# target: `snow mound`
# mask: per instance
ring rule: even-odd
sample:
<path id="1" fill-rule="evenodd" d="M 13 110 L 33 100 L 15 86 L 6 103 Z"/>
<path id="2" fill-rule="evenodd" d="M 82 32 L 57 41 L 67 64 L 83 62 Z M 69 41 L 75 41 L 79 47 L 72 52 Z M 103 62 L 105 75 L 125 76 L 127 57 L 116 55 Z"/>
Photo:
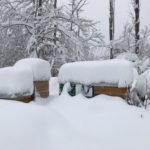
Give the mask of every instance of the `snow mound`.
<path id="1" fill-rule="evenodd" d="M 118 97 L 114 97 L 102 95 L 89 99 L 80 94 L 74 97 L 72 97 L 66 93 L 59 96 L 54 96 L 52 92 L 52 96 L 47 99 L 47 103 L 43 104 L 43 99 L 38 97 L 38 98 L 41 103 L 33 102 L 26 104 L 14 101 L 6 101 L 0 100 L 0 150 L 101 150 L 150 150 L 150 114 L 149 110 L 128 105 L 125 101 Z M 58 84 L 56 78 L 51 78 L 51 82 L 55 86 L 53 91 L 57 89 L 55 88 Z M 59 89 L 54 93 L 58 92 Z"/>
<path id="2" fill-rule="evenodd" d="M 135 87 L 136 90 L 140 96 L 141 97 L 143 97 L 144 98 L 146 94 L 150 94 L 150 70 L 149 70 L 145 72 L 138 77 L 136 82 Z"/>
<path id="3" fill-rule="evenodd" d="M 33 80 L 36 81 L 42 81 L 49 80 L 51 76 L 51 71 L 49 70 L 51 70 L 49 62 L 46 61 L 41 59 L 35 58 L 25 58 L 27 59 L 18 60 L 20 61 L 16 62 L 15 66 L 20 66 L 20 67 L 22 66 L 24 68 L 31 68 L 31 69 L 33 73 Z"/>
<path id="4" fill-rule="evenodd" d="M 51 95 L 59 95 L 59 85 L 58 78 L 56 77 L 52 77 L 49 82 L 49 86 L 50 84 L 49 89 L 49 93 L 51 93 Z"/>
<path id="5" fill-rule="evenodd" d="M 83 95 L 78 95 L 74 97 L 69 96 L 65 95 L 62 95 L 55 100 L 54 100 L 49 103 L 49 110 L 54 110 L 60 114 L 67 120 L 68 124 L 64 129 L 61 122 L 59 124 L 60 128 L 52 132 L 59 131 L 59 133 L 52 134 L 50 141 L 52 144 L 51 150 L 101 150 L 99 149 L 106 150 L 150 150 L 150 141 L 149 143 L 150 135 L 150 113 L 142 108 L 138 108 L 133 106 L 126 105 L 128 104 L 120 98 L 108 96 L 103 95 L 97 96 L 89 100 L 82 96 Z"/>
<path id="6" fill-rule="evenodd" d="M 125 52 L 123 53 L 122 53 L 115 58 L 119 59 L 123 59 L 128 60 L 132 62 L 136 62 L 140 60 L 139 59 L 137 55 L 133 53 L 129 52 Z"/>
<path id="7" fill-rule="evenodd" d="M 131 85 L 133 81 L 133 68 L 132 63 L 128 62 L 130 61 L 125 60 L 113 59 L 115 60 L 96 61 L 92 61 L 80 62 L 70 63 L 63 65 L 60 69 L 58 79 L 59 77 L 59 82 L 64 84 L 64 83 L 68 82 L 77 83 L 88 85 L 95 84 L 105 84 L 110 86 L 110 85 L 114 86 L 123 87 L 131 86 Z"/>
<path id="8" fill-rule="evenodd" d="M 19 96 L 28 96 L 33 94 L 33 78 L 31 70 L 26 68 L 27 69 L 23 69 L 19 67 L 8 67 L 4 68 L 1 68 L 0 71 L 0 98 L 15 98 Z"/>
<path id="9" fill-rule="evenodd" d="M 46 109 L 46 108 L 39 105 L 35 105 L 34 103 L 26 104 L 13 101 L 6 101 L 1 100 L 0 103 L 0 107 L 1 105 L 2 109 L 0 109 L 0 116 L 1 120 L 0 131 L 0 149 L 3 150 L 50 150 L 51 148 L 50 146 L 51 142 L 50 137 L 51 137 L 50 133 L 52 134 L 53 131 L 57 131 L 55 129 L 61 122 L 62 126 L 65 124 L 65 119 L 62 119 L 61 115 L 60 115 L 56 112 L 55 111 Z"/>

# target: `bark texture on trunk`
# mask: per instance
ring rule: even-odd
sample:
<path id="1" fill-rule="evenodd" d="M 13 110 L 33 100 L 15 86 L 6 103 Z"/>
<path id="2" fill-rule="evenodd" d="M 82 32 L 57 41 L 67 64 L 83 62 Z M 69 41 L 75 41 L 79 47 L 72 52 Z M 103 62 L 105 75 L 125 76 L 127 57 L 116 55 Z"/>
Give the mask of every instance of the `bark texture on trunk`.
<path id="1" fill-rule="evenodd" d="M 139 35 L 140 27 L 140 17 L 139 19 L 140 15 L 140 7 L 139 0 L 135 0 L 135 2 L 133 3 L 135 3 L 134 7 L 135 15 L 135 53 L 138 54 L 139 54 L 139 47 L 140 33 Z"/>
<path id="2" fill-rule="evenodd" d="M 113 52 L 112 41 L 114 40 L 114 36 L 115 26 L 114 28 L 115 24 L 115 21 L 114 16 L 115 18 L 114 14 L 115 8 L 114 9 L 115 1 L 114 0 L 110 0 L 109 4 L 110 2 L 110 12 L 109 25 L 109 35 L 111 44 L 110 53 L 110 59 L 114 58 L 113 57 Z"/>

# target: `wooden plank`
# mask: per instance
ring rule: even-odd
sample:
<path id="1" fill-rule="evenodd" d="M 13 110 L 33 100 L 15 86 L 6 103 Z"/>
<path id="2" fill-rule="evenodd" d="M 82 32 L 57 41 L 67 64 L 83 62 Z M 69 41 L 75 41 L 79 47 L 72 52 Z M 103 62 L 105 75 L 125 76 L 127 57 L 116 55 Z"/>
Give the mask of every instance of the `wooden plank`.
<path id="1" fill-rule="evenodd" d="M 44 90 L 49 88 L 49 82 L 47 81 L 35 81 L 34 84 L 37 90 Z"/>
<path id="2" fill-rule="evenodd" d="M 100 87 L 94 86 L 93 89 L 93 96 L 99 95 L 100 94 L 104 94 L 112 96 L 118 96 L 124 98 L 126 98 L 128 90 L 127 88 L 123 88 L 111 87 Z"/>

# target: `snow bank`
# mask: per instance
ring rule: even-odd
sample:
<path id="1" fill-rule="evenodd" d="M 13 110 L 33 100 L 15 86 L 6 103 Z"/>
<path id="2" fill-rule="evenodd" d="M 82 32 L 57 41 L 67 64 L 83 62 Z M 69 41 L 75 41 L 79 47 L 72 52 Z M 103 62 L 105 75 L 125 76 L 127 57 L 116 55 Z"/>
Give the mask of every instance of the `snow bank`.
<path id="1" fill-rule="evenodd" d="M 0 100 L 0 150 L 102 150 L 150 150 L 150 114 L 149 110 L 144 110 L 146 109 L 127 105 L 127 104 L 122 98 L 101 95 L 90 99 L 90 100 L 80 95 L 73 97 L 69 96 L 66 92 L 59 96 L 55 97 L 53 92 L 52 95 L 54 95 L 47 99 L 47 103 L 41 105 L 34 102 L 27 104 L 11 101 L 6 101 Z M 58 85 L 56 78 L 52 78 L 53 85 L 56 86 Z M 51 91 L 57 92 L 56 88 Z M 40 99 L 42 103 L 43 103 L 43 99 Z"/>
<path id="2" fill-rule="evenodd" d="M 18 67 L 8 67 L 4 68 L 1 68 L 0 71 L 0 98 L 14 98 L 20 96 L 28 96 L 33 94 L 33 78 L 31 70 L 26 68 L 27 69 L 25 69 Z"/>
<path id="3" fill-rule="evenodd" d="M 67 126 L 65 126 L 60 122 L 56 129 L 51 132 L 51 138 L 50 142 L 51 150 L 101 150 L 99 149 L 106 150 L 150 150 L 150 141 L 149 143 L 150 135 L 150 113 L 143 109 L 128 105 L 120 98 L 105 96 L 104 95 L 98 96 L 89 100 L 84 97 L 80 95 L 73 97 L 71 97 L 65 93 L 66 94 L 62 95 L 49 103 L 48 110 L 54 110 L 60 114 L 61 114 L 63 118 L 67 121 Z M 59 134 L 56 132 L 59 131 Z"/>
<path id="4" fill-rule="evenodd" d="M 49 93 L 55 95 L 59 95 L 59 85 L 58 78 L 56 77 L 52 77 L 49 82 L 49 86 L 50 84 L 49 89 Z"/>
<path id="5" fill-rule="evenodd" d="M 50 136 L 51 136 L 49 132 L 50 131 L 55 129 L 59 123 L 63 124 L 62 119 L 62 117 L 54 111 L 52 110 L 47 110 L 46 108 L 39 105 L 34 105 L 34 103 L 26 104 L 18 102 L 12 101 L 6 101 L 0 100 L 0 107 L 3 109 L 0 109 L 0 123 L 0 150 L 50 150 Z"/>
<path id="6" fill-rule="evenodd" d="M 58 75 L 59 81 L 60 83 L 64 83 L 68 82 L 79 83 L 87 85 L 94 84 L 103 84 L 121 87 L 126 87 L 131 85 L 133 80 L 133 67 L 131 63 L 129 61 L 125 60 L 113 59 L 115 60 L 96 61 L 79 62 L 71 63 L 66 64 L 62 66 L 59 72 L 59 77 Z"/>
<path id="7" fill-rule="evenodd" d="M 22 66 L 23 68 L 30 67 L 33 73 L 33 80 L 36 81 L 42 81 L 49 80 L 51 75 L 50 69 L 51 71 L 50 64 L 46 61 L 41 59 L 35 58 L 25 58 L 27 59 L 18 60 L 20 61 L 16 62 L 15 66 Z"/>
<path id="8" fill-rule="evenodd" d="M 128 60 L 132 62 L 140 61 L 139 60 L 139 59 L 137 55 L 133 53 L 129 52 L 125 52 L 123 53 L 122 53 L 115 58 L 119 59 L 123 59 Z"/>
<path id="9" fill-rule="evenodd" d="M 150 70 L 149 70 L 145 72 L 138 77 L 136 82 L 135 87 L 134 87 L 140 96 L 141 97 L 145 98 L 143 97 L 147 94 L 149 94 L 150 96 Z"/>

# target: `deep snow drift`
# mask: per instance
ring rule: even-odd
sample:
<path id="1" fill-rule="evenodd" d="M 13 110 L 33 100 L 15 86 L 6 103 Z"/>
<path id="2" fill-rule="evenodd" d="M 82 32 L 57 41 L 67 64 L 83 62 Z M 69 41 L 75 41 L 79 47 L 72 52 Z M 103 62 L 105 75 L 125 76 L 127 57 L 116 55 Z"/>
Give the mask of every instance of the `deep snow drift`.
<path id="1" fill-rule="evenodd" d="M 52 96 L 47 99 L 37 99 L 36 102 L 32 102 L 28 104 L 25 104 L 20 102 L 6 101 L 0 100 L 0 116 L 1 120 L 0 127 L 0 149 L 3 150 L 101 150 L 150 150 L 150 111 L 128 105 L 120 98 L 101 95 L 91 99 L 87 99 L 80 94 L 74 97 L 71 97 L 65 92 L 60 96 L 54 94 L 58 93 L 58 83 L 56 78 L 53 78 L 50 87 L 53 88 L 53 93 L 51 92 Z"/>

